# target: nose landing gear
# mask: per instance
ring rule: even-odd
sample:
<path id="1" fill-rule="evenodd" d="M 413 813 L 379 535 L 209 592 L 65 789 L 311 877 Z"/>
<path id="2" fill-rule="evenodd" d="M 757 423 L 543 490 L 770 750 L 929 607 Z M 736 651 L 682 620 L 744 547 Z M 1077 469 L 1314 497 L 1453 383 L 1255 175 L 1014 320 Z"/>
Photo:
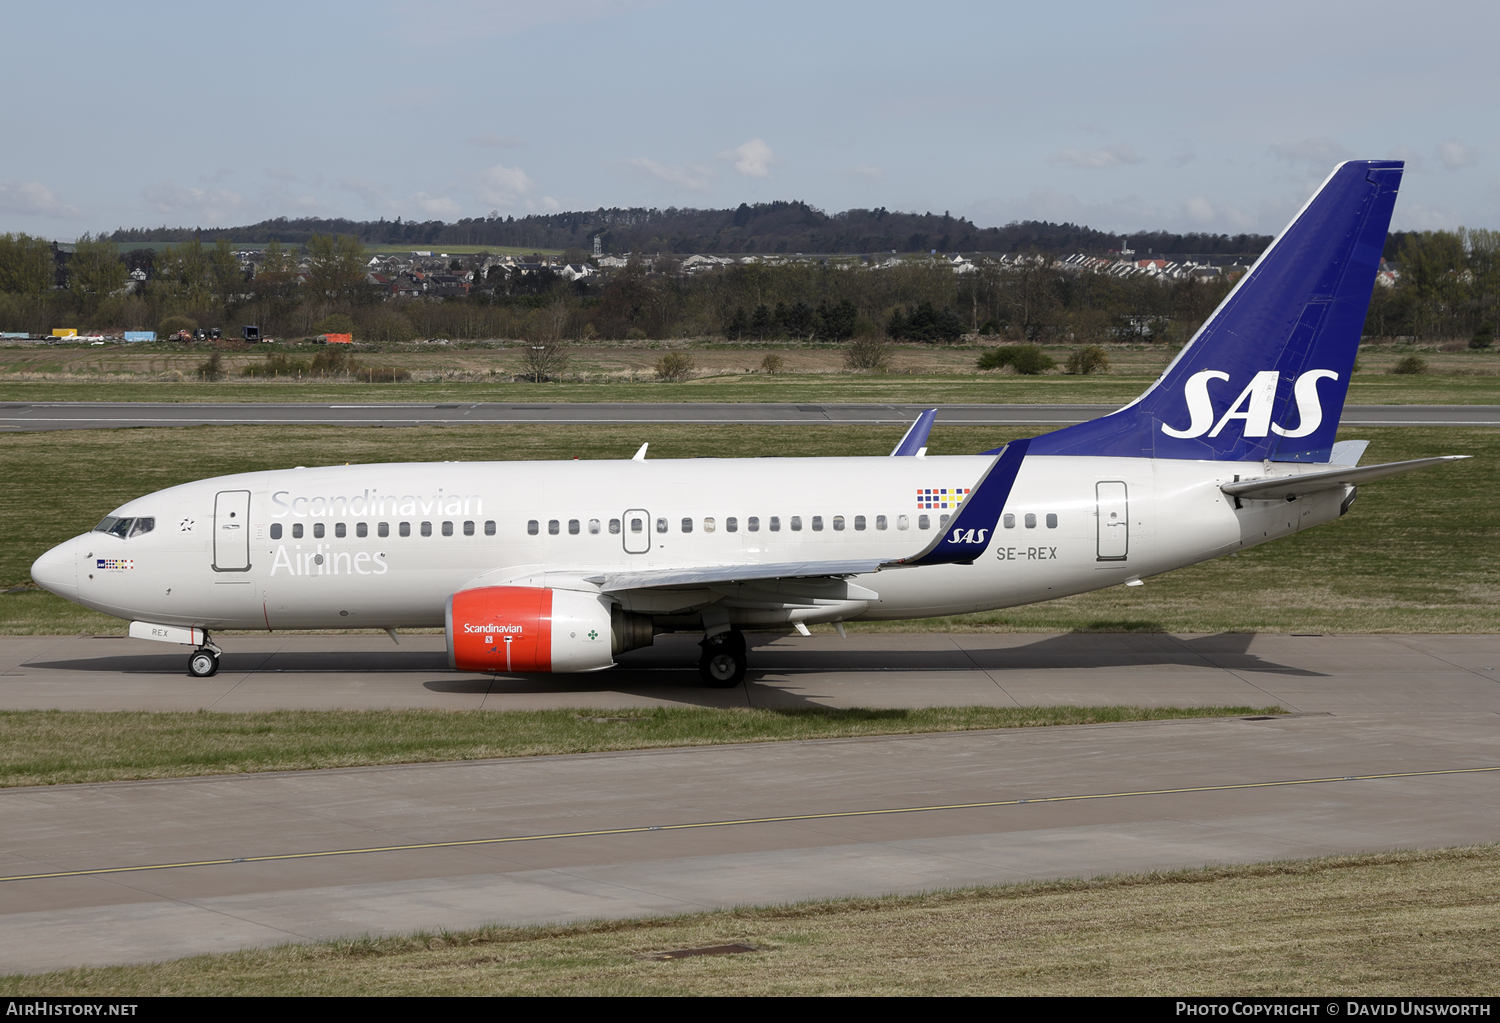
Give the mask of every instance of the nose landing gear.
<path id="1" fill-rule="evenodd" d="M 219 669 L 222 650 L 208 636 L 205 631 L 203 645 L 194 650 L 189 658 L 188 667 L 188 675 L 195 678 L 205 678 L 214 676 Z"/>
<path id="2" fill-rule="evenodd" d="M 705 686 L 712 688 L 733 688 L 742 682 L 747 670 L 747 648 L 743 633 L 738 629 L 732 629 L 706 638 L 701 644 L 703 651 L 699 665 L 700 674 Z"/>

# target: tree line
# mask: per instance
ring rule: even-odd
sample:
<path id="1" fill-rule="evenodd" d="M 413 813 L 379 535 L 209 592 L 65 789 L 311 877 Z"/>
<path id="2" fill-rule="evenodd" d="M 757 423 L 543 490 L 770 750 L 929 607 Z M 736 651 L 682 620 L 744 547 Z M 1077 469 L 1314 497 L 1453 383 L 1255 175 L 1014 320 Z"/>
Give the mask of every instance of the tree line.
<path id="1" fill-rule="evenodd" d="M 983 252 L 1000 254 L 1036 251 L 1102 253 L 1119 247 L 1123 236 L 1072 224 L 1028 221 L 980 229 L 970 219 L 943 214 L 857 209 L 829 214 L 800 201 L 742 204 L 735 209 L 619 208 L 514 217 L 467 218 L 456 222 L 278 218 L 244 226 L 206 230 L 191 228 L 119 229 L 107 238 L 127 246 L 196 240 L 210 245 L 220 239 L 261 245 L 277 238 L 284 244 L 305 244 L 318 235 L 349 235 L 369 245 L 408 245 L 417 248 L 451 245 L 590 250 L 597 234 L 607 252 L 855 254 L 877 252 Z M 1178 234 L 1157 231 L 1125 235 L 1126 247 L 1141 253 L 1255 256 L 1271 241 L 1267 235 Z"/>
<path id="2" fill-rule="evenodd" d="M 973 333 L 1027 343 L 1184 342 L 1228 293 L 1231 277 L 1166 281 L 1142 275 L 1120 276 L 1063 270 L 1047 255 L 1004 262 L 980 258 L 972 272 L 955 273 L 945 259 L 915 258 L 878 266 L 854 258 L 741 264 L 685 275 L 671 258 L 633 261 L 620 271 L 571 283 L 551 271 L 518 272 L 495 266 L 466 297 L 395 299 L 367 282 L 366 249 L 353 235 L 312 235 L 304 246 L 268 242 L 254 276 L 247 275 L 224 237 L 207 246 L 195 238 L 169 249 L 116 253 L 116 243 L 85 235 L 65 262 L 42 239 L 0 234 L 0 329 L 44 333 L 59 325 L 94 330 L 158 329 L 166 323 L 218 326 L 234 337 L 239 324 L 257 324 L 266 335 L 285 338 L 310 336 L 332 315 L 347 317 L 358 340 L 382 343 L 425 338 L 550 340 L 716 338 L 744 341 L 885 339 L 943 344 Z M 1366 334 L 1424 340 L 1493 336 L 1500 285 L 1500 231 L 1465 230 L 1412 233 L 1401 238 L 1395 286 L 1375 286 Z M 131 261 L 150 266 L 149 278 L 127 294 L 124 290 Z M 462 257 L 460 268 L 481 266 L 483 255 Z"/>

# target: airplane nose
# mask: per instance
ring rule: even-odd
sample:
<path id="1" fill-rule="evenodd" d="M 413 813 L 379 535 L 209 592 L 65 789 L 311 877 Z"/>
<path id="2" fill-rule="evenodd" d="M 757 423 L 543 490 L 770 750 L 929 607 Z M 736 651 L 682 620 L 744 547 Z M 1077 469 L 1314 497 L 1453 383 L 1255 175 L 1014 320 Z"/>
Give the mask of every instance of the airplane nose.
<path id="1" fill-rule="evenodd" d="M 38 585 L 52 593 L 70 600 L 76 600 L 78 593 L 77 577 L 79 556 L 77 548 L 81 538 L 76 537 L 58 545 L 45 553 L 35 561 L 31 569 L 31 576 Z"/>

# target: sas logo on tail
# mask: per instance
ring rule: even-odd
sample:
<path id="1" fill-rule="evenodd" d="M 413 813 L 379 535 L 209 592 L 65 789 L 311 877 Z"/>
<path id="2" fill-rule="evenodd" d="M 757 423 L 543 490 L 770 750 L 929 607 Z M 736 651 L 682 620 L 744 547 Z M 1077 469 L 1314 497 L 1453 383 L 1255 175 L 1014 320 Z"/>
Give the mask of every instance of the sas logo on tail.
<path id="1" fill-rule="evenodd" d="M 1193 374 L 1184 384 L 1184 394 L 1191 420 L 1187 428 L 1179 430 L 1165 423 L 1161 425 L 1162 432 L 1174 438 L 1190 439 L 1202 436 L 1217 437 L 1231 421 L 1243 422 L 1243 437 L 1265 437 L 1271 432 L 1283 437 L 1296 438 L 1308 436 L 1318 429 L 1322 422 L 1323 414 L 1317 386 L 1321 379 L 1338 380 L 1338 373 L 1322 369 L 1306 372 L 1297 377 L 1292 390 L 1299 418 L 1295 429 L 1271 421 L 1280 374 L 1276 371 L 1259 371 L 1227 410 L 1216 420 L 1208 388 L 1211 380 L 1230 381 L 1230 374 L 1216 370 L 1204 370 Z"/>
<path id="2" fill-rule="evenodd" d="M 949 543 L 970 545 L 986 543 L 989 530 L 985 528 L 977 529 L 963 529 L 955 528 L 948 539 Z"/>

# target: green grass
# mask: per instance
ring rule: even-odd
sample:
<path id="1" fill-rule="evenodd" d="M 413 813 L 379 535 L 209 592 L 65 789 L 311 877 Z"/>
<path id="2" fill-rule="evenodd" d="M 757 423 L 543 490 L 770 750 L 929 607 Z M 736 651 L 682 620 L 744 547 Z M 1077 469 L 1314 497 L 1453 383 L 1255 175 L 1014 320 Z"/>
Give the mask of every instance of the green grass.
<path id="1" fill-rule="evenodd" d="M 1500 885 L 1500 848 L 1485 846 L 1429 852 L 1398 852 L 959 890 L 548 927 L 506 927 L 345 940 L 193 957 L 169 962 L 0 977 L 0 994 L 11 996 L 614 995 L 1044 995 L 1254 996 L 1438 997 L 1493 1000 Z M 659 952 L 744 943 L 756 952 L 660 961 Z"/>
<path id="2" fill-rule="evenodd" d="M 283 711 L 259 713 L 26 711 L 0 711 L 0 787 L 7 787 L 480 759 L 861 736 L 1284 713 L 1280 708 L 1219 707 L 1165 708 L 1077 707 L 870 709 L 772 709 L 658 708 L 639 710 L 442 711 L 420 710 L 350 711 Z"/>
<path id="3" fill-rule="evenodd" d="M 1490 479 L 1500 459 L 1500 430 L 1476 428 L 1377 428 L 1343 433 L 1372 440 L 1366 464 L 1453 453 L 1475 458 L 1365 485 L 1350 514 L 1330 524 L 1226 558 L 1149 579 L 1143 587 L 1121 587 L 1000 612 L 878 625 L 851 624 L 851 629 L 968 631 L 1371 632 L 1494 632 L 1500 619 L 1500 583 L 1495 574 L 1495 552 L 1500 549 L 1500 502 L 1494 501 Z M 9 477 L 0 499 L 0 589 L 29 585 L 29 564 L 47 548 L 90 527 L 126 499 L 211 475 L 296 465 L 441 459 L 628 458 L 644 440 L 658 458 L 886 454 L 902 432 L 901 426 L 642 425 L 581 426 L 522 425 L 347 429 L 342 427 L 202 427 L 108 431 L 61 431 L 0 435 L 0 456 Z M 0 634 L 123 633 L 126 624 L 32 589 L 0 594 Z M 963 454 L 982 450 L 1032 431 L 951 426 L 938 425 L 931 438 L 932 454 Z"/>

